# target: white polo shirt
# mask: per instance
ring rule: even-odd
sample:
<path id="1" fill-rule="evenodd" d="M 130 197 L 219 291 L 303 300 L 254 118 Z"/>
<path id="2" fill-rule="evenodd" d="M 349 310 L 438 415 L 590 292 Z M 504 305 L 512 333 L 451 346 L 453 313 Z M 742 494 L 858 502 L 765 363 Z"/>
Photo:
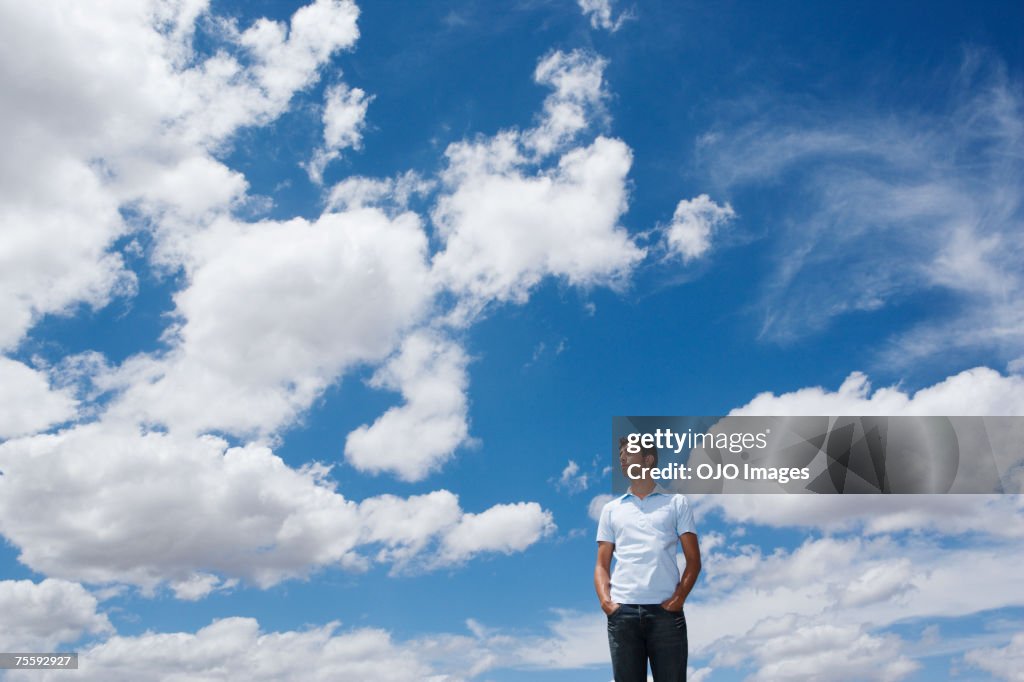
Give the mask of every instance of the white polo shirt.
<path id="1" fill-rule="evenodd" d="M 608 502 L 602 509 L 597 530 L 597 541 L 614 542 L 616 563 L 611 576 L 611 598 L 613 602 L 629 604 L 650 604 L 659 603 L 671 597 L 680 579 L 680 573 L 676 559 L 680 535 L 688 532 L 696 533 L 692 512 L 685 496 L 656 489 L 642 500 L 630 492 Z"/>

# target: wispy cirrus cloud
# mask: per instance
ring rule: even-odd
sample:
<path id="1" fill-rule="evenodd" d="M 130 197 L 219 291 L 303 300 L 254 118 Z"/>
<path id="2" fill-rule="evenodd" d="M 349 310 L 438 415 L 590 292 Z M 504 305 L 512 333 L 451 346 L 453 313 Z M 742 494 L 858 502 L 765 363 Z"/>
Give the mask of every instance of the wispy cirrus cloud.
<path id="1" fill-rule="evenodd" d="M 702 137 L 697 147 L 715 185 L 736 192 L 787 185 L 787 195 L 780 197 L 768 227 L 776 267 L 763 283 L 757 304 L 761 338 L 784 342 L 825 329 L 836 317 L 856 311 L 874 311 L 924 293 L 942 293 L 951 298 L 939 313 L 886 339 L 879 355 L 896 366 L 929 357 L 941 350 L 983 348 L 1013 360 L 1024 348 L 1024 317 L 1015 303 L 1024 291 L 1019 263 L 1024 255 L 1024 153 L 1024 104 L 1019 81 L 996 58 L 979 51 L 968 51 L 959 72 L 949 75 L 948 99 L 939 113 L 905 110 L 894 116 L 861 104 L 841 110 L 774 101 L 758 102 L 758 120 L 720 126 Z"/>
<path id="2" fill-rule="evenodd" d="M 603 29 L 613 33 L 619 30 L 626 21 L 633 18 L 633 14 L 628 11 L 622 11 L 615 17 L 612 0 L 577 0 L 579 6 L 582 13 L 589 18 L 592 29 Z"/>

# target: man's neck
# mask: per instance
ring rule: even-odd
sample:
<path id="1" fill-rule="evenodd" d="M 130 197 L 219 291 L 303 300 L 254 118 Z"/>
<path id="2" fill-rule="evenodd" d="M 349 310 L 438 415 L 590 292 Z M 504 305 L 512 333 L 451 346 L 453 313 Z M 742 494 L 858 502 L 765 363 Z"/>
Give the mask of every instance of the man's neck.
<path id="1" fill-rule="evenodd" d="M 633 481 L 630 486 L 630 492 L 638 498 L 643 499 L 651 493 L 655 489 L 656 485 L 655 480 L 644 477 Z"/>

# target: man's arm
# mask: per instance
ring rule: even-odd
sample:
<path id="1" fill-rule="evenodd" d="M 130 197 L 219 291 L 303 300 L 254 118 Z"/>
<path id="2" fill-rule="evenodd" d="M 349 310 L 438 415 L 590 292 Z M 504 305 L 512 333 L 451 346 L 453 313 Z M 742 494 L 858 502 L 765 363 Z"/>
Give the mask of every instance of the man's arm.
<path id="1" fill-rule="evenodd" d="M 689 532 L 679 536 L 686 562 L 686 567 L 672 596 L 662 603 L 662 607 L 669 611 L 681 611 L 684 603 L 696 581 L 701 569 L 701 561 L 697 535 Z"/>
<path id="2" fill-rule="evenodd" d="M 620 606 L 611 600 L 610 591 L 610 566 L 615 546 L 614 542 L 598 541 L 597 559 L 594 574 L 594 585 L 601 604 L 601 608 L 608 615 L 610 615 Z"/>

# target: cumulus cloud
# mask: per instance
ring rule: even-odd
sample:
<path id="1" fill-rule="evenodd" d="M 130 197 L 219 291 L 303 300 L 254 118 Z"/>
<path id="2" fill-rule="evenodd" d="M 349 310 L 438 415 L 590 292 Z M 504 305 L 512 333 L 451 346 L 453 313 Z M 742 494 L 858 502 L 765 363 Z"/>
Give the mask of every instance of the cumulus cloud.
<path id="1" fill-rule="evenodd" d="M 173 346 L 165 355 L 138 355 L 101 380 L 107 387 L 125 389 L 109 413 L 194 433 L 210 429 L 241 435 L 271 434 L 294 419 L 351 364 L 382 359 L 398 341 L 402 331 L 424 313 L 431 296 L 426 258 L 427 240 L 417 217 L 409 212 L 390 219 L 379 210 L 366 208 L 343 213 L 326 213 L 313 223 L 302 219 L 245 224 L 223 218 L 190 245 L 189 284 L 174 296 L 180 324 L 167 335 Z"/>
<path id="2" fill-rule="evenodd" d="M 1019 633 L 1014 635 L 1006 646 L 997 648 L 980 648 L 965 653 L 964 660 L 973 667 L 983 670 L 996 678 L 1010 682 L 1018 682 L 1023 679 L 1022 672 L 1024 668 L 1024 633 Z"/>
<path id="3" fill-rule="evenodd" d="M 719 514 L 729 527 L 763 526 L 807 530 L 809 537 L 793 550 L 742 543 L 747 534 L 705 534 L 706 554 L 701 588 L 687 604 L 687 612 L 703 625 L 691 632 L 691 652 L 709 659 L 713 669 L 754 667 L 753 679 L 813 679 L 824 676 L 837 679 L 903 679 L 919 668 L 912 646 L 889 629 L 892 625 L 912 620 L 959 617 L 1022 605 L 1015 566 L 1021 561 L 1020 538 L 1024 537 L 1024 495 L 877 495 L 869 506 L 855 496 L 797 495 L 694 495 L 695 514 L 707 525 Z M 912 393 L 895 386 L 873 390 L 864 375 L 854 372 L 836 392 L 817 386 L 779 395 L 763 393 L 730 414 L 788 415 L 809 414 L 899 415 L 904 414 L 1019 414 L 1023 404 L 1019 377 L 1002 375 L 988 368 L 974 368 Z M 967 661 L 991 660 L 998 669 L 1001 648 Z M 971 540 L 949 544 L 953 537 Z"/>
<path id="4" fill-rule="evenodd" d="M 403 498 L 392 495 L 383 495 L 367 499 L 360 503 L 359 510 L 362 538 L 366 544 L 379 547 L 375 560 L 393 564 L 396 572 L 409 571 L 415 572 L 416 566 L 411 566 L 409 561 L 423 552 L 439 534 L 454 529 L 463 516 L 457 496 L 446 490 L 439 490 L 427 494 Z"/>
<path id="5" fill-rule="evenodd" d="M 713 233 L 735 217 L 735 212 L 728 203 L 723 206 L 716 203 L 706 194 L 702 194 L 691 200 L 680 200 L 674 212 L 672 222 L 664 228 L 666 242 L 669 253 L 682 259 L 684 263 L 703 257 L 711 249 Z"/>
<path id="6" fill-rule="evenodd" d="M 752 668 L 755 679 L 815 679 L 824 676 L 844 680 L 881 678 L 899 681 L 918 668 L 908 643 L 885 628 L 912 619 L 956 617 L 1020 604 L 1021 576 L 1014 568 L 1022 558 L 1019 543 L 981 547 L 952 547 L 929 543 L 903 544 L 887 538 L 811 538 L 792 550 L 777 549 L 767 553 L 756 547 L 721 544 L 709 554 L 701 587 L 687 603 L 688 620 L 701 626 L 691 628 L 691 656 L 712 662 L 698 670 L 705 676 L 713 669 Z M 606 664 L 607 630 L 603 614 L 556 610 L 553 618 L 537 631 L 506 632 L 473 620 L 468 623 L 470 634 L 430 633 L 394 645 L 390 655 L 399 655 L 442 679 L 473 679 L 493 669 L 542 670 L 574 669 Z M 415 524 L 424 512 L 432 518 L 406 534 L 409 540 L 435 526 L 453 523 L 453 501 L 435 492 L 432 499 L 384 500 L 366 506 L 367 520 L 381 511 L 379 542 L 387 542 L 407 522 Z M 133 660 L 132 651 L 149 650 L 133 638 L 111 638 L 125 646 L 108 661 Z M 280 636 L 304 642 L 305 634 L 295 632 L 259 634 L 249 649 L 260 650 Z M 881 578 L 887 589 L 864 592 L 866 573 Z M 170 650 L 171 636 L 152 634 L 152 649 Z M 331 624 L 311 631 L 335 638 L 348 636 Z M 981 653 L 989 660 L 1012 652 L 1012 647 Z M 95 666 L 98 647 L 82 654 Z M 177 670 L 177 657 L 163 663 Z M 259 632 L 256 623 L 247 623 L 247 631 Z M 327 650 L 331 645 L 325 638 L 318 646 Z M 361 656 L 375 660 L 369 647 Z M 190 632 L 176 635 L 192 642 Z"/>
<path id="7" fill-rule="evenodd" d="M 233 617 L 217 620 L 195 632 L 146 633 L 135 636 L 115 636 L 81 651 L 75 679 L 115 682 L 157 678 L 165 680 L 235 680 L 241 678 L 257 681 L 358 679 L 370 682 L 404 682 L 411 679 L 439 682 L 455 681 L 453 677 L 434 677 L 431 666 L 415 657 L 408 648 L 397 643 L 384 630 L 364 628 L 338 632 L 340 624 L 336 622 L 302 631 L 264 632 L 256 619 Z M 16 673 L 10 679 L 61 680 L 61 671 L 32 671 L 23 677 Z"/>
<path id="8" fill-rule="evenodd" d="M 811 495 L 733 495 L 705 496 L 695 503 L 697 508 L 708 512 L 718 508 L 729 521 L 779 527 L 806 527 L 829 531 L 849 531 L 858 529 L 870 535 L 910 531 L 939 533 L 949 535 L 965 535 L 979 532 L 1007 538 L 1024 538 L 1024 497 L 1011 495 L 886 495 L 877 497 L 871 506 L 866 506 L 853 496 Z"/>
<path id="9" fill-rule="evenodd" d="M 539 63 L 535 78 L 555 90 L 547 100 L 539 126 L 527 131 L 505 130 L 493 137 L 455 143 L 446 150 L 447 166 L 441 176 L 443 190 L 431 215 L 444 247 L 433 259 L 433 273 L 439 282 L 461 298 L 461 308 L 452 319 L 465 320 L 490 301 L 525 303 L 531 289 L 547 276 L 562 277 L 574 286 L 620 285 L 645 254 L 617 222 L 627 206 L 626 176 L 632 163 L 631 150 L 620 140 L 599 136 L 590 145 L 567 148 L 554 165 L 536 165 L 571 141 L 591 122 L 603 94 L 602 74 L 605 62 L 591 54 L 554 52 Z"/>
<path id="10" fill-rule="evenodd" d="M 358 9 L 349 0 L 317 0 L 283 21 L 260 20 L 247 27 L 210 14 L 205 2 L 109 5 L 50 23 L 55 8 L 40 2 L 0 23 L 1 51 L 40 54 L 25 70 L 3 75 L 8 90 L 27 94 L 2 115 L 14 142 L 0 169 L 6 181 L 0 199 L 20 237 L 0 257 L 13 294 L 0 302 L 3 349 L 14 346 L 39 317 L 131 293 L 135 278 L 111 246 L 132 229 L 153 230 L 149 264 L 182 277 L 160 351 L 140 353 L 115 366 L 93 357 L 75 379 L 90 384 L 90 414 L 99 420 L 43 436 L 30 434 L 73 416 L 74 398 L 25 366 L 5 360 L 1 369 L 37 400 L 30 420 L 5 412 L 7 441 L 0 445 L 0 530 L 32 570 L 94 584 L 127 584 L 193 601 L 244 582 L 264 587 L 330 566 L 362 571 L 377 561 L 405 571 L 431 547 L 430 568 L 458 564 L 482 554 L 520 552 L 555 530 L 551 514 L 536 503 L 518 502 L 467 513 L 448 490 L 405 499 L 383 496 L 356 503 L 338 494 L 320 463 L 291 469 L 267 446 L 353 365 L 382 363 L 371 384 L 401 393 L 405 402 L 351 435 L 346 455 L 365 470 L 388 470 L 412 481 L 436 469 L 468 436 L 465 353 L 455 342 L 422 328 L 440 290 L 470 301 L 521 300 L 543 276 L 558 276 L 576 285 L 617 284 L 643 255 L 616 221 L 625 209 L 630 151 L 622 141 L 599 137 L 586 146 L 569 147 L 602 114 L 604 61 L 588 52 L 552 53 L 541 61 L 533 77 L 552 90 L 533 129 L 451 147 L 435 222 L 443 227 L 442 250 L 431 263 L 426 233 L 416 215 L 405 210 L 409 196 L 428 192 L 433 184 L 409 172 L 386 181 L 351 177 L 332 188 L 324 215 L 312 220 L 241 222 L 231 211 L 250 200 L 246 177 L 217 160 L 240 129 L 269 124 L 287 110 L 294 95 L 315 83 L 331 56 L 356 44 Z M 341 82 L 327 90 L 317 174 L 342 150 L 359 146 L 370 96 Z M 489 202 L 510 191 L 497 206 L 497 242 L 475 220 L 489 220 Z M 197 24 L 214 48 L 209 56 L 195 51 Z M 462 275 L 461 257 L 481 256 L 482 269 Z M 57 489 L 63 502 L 59 510 L 41 510 Z M 517 213 L 521 188 L 531 195 Z M 57 91 L 67 106 L 50 106 Z M 493 171 L 476 177 L 476 163 Z M 530 240 L 553 234 L 537 248 Z M 232 444 L 211 432 L 242 439 Z M 121 212 L 141 219 L 128 225 Z"/>
<path id="11" fill-rule="evenodd" d="M 601 494 L 592 498 L 588 505 L 588 514 L 590 518 L 596 522 L 600 519 L 600 514 L 604 506 L 616 496 L 609 494 Z"/>
<path id="12" fill-rule="evenodd" d="M 499 504 L 478 513 L 465 513 L 447 490 L 408 499 L 384 496 L 355 503 L 336 491 L 323 465 L 310 464 L 294 470 L 266 447 L 258 444 L 230 447 L 223 439 L 138 431 L 136 427 L 97 422 L 54 434 L 10 440 L 0 446 L 0 531 L 18 550 L 21 563 L 50 576 L 97 584 L 126 583 L 150 592 L 166 583 L 182 599 L 196 599 L 244 580 L 263 588 L 331 566 L 363 571 L 375 561 L 399 564 L 436 545 L 426 569 L 460 562 L 484 552 L 521 552 L 553 529 L 551 514 L 535 503 Z M 53 490 L 59 490 L 61 504 L 53 507 Z"/>
<path id="13" fill-rule="evenodd" d="M 0 58 L 22 66 L 0 74 L 2 91 L 19 95 L 7 102 L 0 120 L 6 151 L 0 163 L 0 222 L 9 236 L 0 252 L 0 348 L 11 348 L 43 314 L 65 314 L 81 303 L 100 308 L 114 296 L 133 294 L 136 281 L 120 254 L 111 251 L 114 241 L 131 229 L 122 218 L 119 208 L 132 205 L 154 218 L 158 230 L 195 230 L 197 216 L 230 206 L 246 189 L 245 179 L 211 157 L 240 127 L 268 124 L 285 110 L 294 93 L 314 83 L 321 67 L 335 51 L 351 47 L 357 38 L 357 8 L 349 0 L 319 0 L 298 10 L 287 24 L 263 19 L 243 30 L 229 22 L 215 20 L 217 52 L 211 56 L 198 55 L 193 48 L 197 18 L 208 10 L 205 2 L 172 3 L 156 1 L 107 4 L 69 13 L 60 3 L 44 1 L 0 13 Z M 169 220 L 170 213 L 187 220 Z"/>
<path id="14" fill-rule="evenodd" d="M 904 654 L 902 640 L 894 635 L 872 635 L 855 626 L 838 626 L 825 624 L 801 625 L 796 617 L 789 616 L 772 621 L 763 622 L 749 634 L 756 638 L 752 653 L 760 666 L 752 680 L 807 680 L 825 678 L 839 680 L 874 679 L 889 682 L 902 679 L 921 667 Z"/>
<path id="15" fill-rule="evenodd" d="M 187 584 L 197 571 L 214 571 L 244 577 L 264 587 L 291 576 L 303 575 L 312 567 L 329 563 L 339 564 L 354 551 L 359 534 L 356 507 L 322 483 L 323 468 L 292 470 L 266 448 L 257 445 L 229 448 L 223 440 L 211 437 L 191 439 L 160 433 L 119 432 L 110 424 L 93 423 L 54 435 L 8 441 L 0 446 L 0 508 L 0 531 L 20 549 L 19 561 L 48 575 L 95 583 L 122 582 L 153 590 L 164 579 Z M 63 503 L 54 509 L 50 497 L 57 486 Z"/>
<path id="16" fill-rule="evenodd" d="M 438 560 L 443 563 L 459 563 L 483 552 L 498 552 L 509 554 L 523 550 L 556 530 L 551 513 L 534 502 L 519 502 L 521 503 L 496 505 L 481 513 L 464 515 L 459 524 L 446 533 L 441 544 Z"/>
<path id="17" fill-rule="evenodd" d="M 898 597 L 904 592 L 911 589 L 911 578 L 913 574 L 913 567 L 910 561 L 906 559 L 882 563 L 870 567 L 852 583 L 847 586 L 840 599 L 840 606 L 860 606 Z"/>
<path id="18" fill-rule="evenodd" d="M 753 668 L 754 679 L 901 679 L 918 668 L 907 642 L 885 628 L 912 619 L 956 617 L 1021 604 L 1021 575 L 1014 568 L 1023 558 L 1019 544 L 950 547 L 931 543 L 902 544 L 886 537 L 872 538 L 811 538 L 792 550 L 720 544 L 708 555 L 701 587 L 687 603 L 688 620 L 701 626 L 691 628 L 691 656 L 712 662 L 696 671 L 706 676 L 713 669 Z M 271 662 L 290 655 L 277 649 L 286 643 L 317 665 L 309 669 L 333 671 L 352 636 L 371 633 L 348 664 L 376 664 L 378 645 L 385 656 L 399 656 L 422 679 L 457 680 L 476 678 L 492 669 L 543 670 L 575 669 L 606 664 L 607 628 L 603 614 L 555 610 L 553 618 L 537 631 L 506 632 L 475 621 L 468 622 L 470 634 L 430 633 L 398 643 L 385 631 L 364 629 L 339 632 L 337 622 L 304 631 L 264 633 L 252 619 L 229 618 L 194 633 L 149 633 L 135 637 L 116 636 L 81 653 L 84 679 L 127 679 L 148 664 L 151 670 L 202 672 L 216 680 L 221 658 L 242 650 L 257 653 L 244 659 L 255 679 L 287 679 L 289 667 L 275 667 Z M 451 526 L 456 516 L 454 501 L 443 492 L 416 499 L 381 498 L 361 505 L 365 528 L 378 527 L 377 542 L 402 544 L 437 526 Z M 1006 647 L 980 651 L 966 660 L 991 663 L 990 672 L 1014 671 L 1015 643 Z M 867 573 L 881 579 L 887 589 L 865 592 Z M 406 523 L 415 525 L 401 538 L 397 535 Z M 190 665 L 181 658 L 188 652 Z"/>
<path id="19" fill-rule="evenodd" d="M 769 552 L 755 546 L 723 546 L 709 557 L 702 580 L 703 587 L 687 605 L 687 613 L 703 625 L 691 633 L 691 651 L 701 656 L 711 656 L 713 667 L 732 667 L 758 663 L 762 678 L 790 675 L 810 680 L 816 676 L 806 671 L 836 655 L 837 679 L 860 679 L 865 677 L 856 666 L 861 658 L 831 651 L 831 634 L 844 633 L 867 648 L 878 648 L 882 668 L 891 664 L 894 680 L 910 670 L 906 645 L 884 629 L 909 619 L 950 618 L 1021 605 L 1021 598 L 1007 588 L 1006 580 L 1015 587 L 1020 580 L 1012 567 L 1021 559 L 1019 544 L 979 534 L 980 546 L 951 548 L 938 541 L 905 543 L 884 535 L 873 539 L 826 537 L 808 540 L 790 552 L 776 547 Z M 774 646 L 787 647 L 782 634 L 805 628 L 805 636 L 795 638 L 808 646 L 769 654 Z M 866 574 L 879 578 L 880 585 L 867 585 Z"/>
<path id="20" fill-rule="evenodd" d="M 4 406 L 0 412 L 0 440 L 29 434 L 44 430 L 50 426 L 74 418 L 76 414 L 77 402 L 71 392 L 65 389 L 53 389 L 45 374 L 16 361 L 0 356 L 0 405 Z"/>
<path id="21" fill-rule="evenodd" d="M 405 339 L 398 354 L 376 373 L 371 380 L 371 386 L 400 391 L 405 401 L 402 405 L 389 409 L 370 426 L 362 425 L 348 435 L 345 445 L 345 455 L 348 462 L 360 470 L 374 473 L 389 471 L 408 481 L 420 480 L 441 466 L 468 437 L 466 388 L 468 383 L 466 372 L 468 357 L 458 345 L 434 334 L 420 330 Z"/>
<path id="22" fill-rule="evenodd" d="M 879 388 L 873 391 L 867 376 L 860 372 L 852 372 L 835 392 L 821 387 L 809 387 L 778 395 L 768 392 L 760 393 L 748 403 L 731 411 L 730 415 L 964 415 L 990 416 L 999 415 L 1013 416 L 1024 413 L 1024 377 L 1017 375 L 1005 375 L 986 367 L 975 367 L 949 377 L 932 386 L 920 389 L 911 395 L 896 386 Z"/>
<path id="23" fill-rule="evenodd" d="M 114 296 L 131 294 L 135 289 L 135 277 L 125 269 L 123 258 L 118 254 L 108 252 L 108 246 L 126 230 L 115 202 L 84 162 L 69 158 L 40 159 L 29 168 L 12 163 L 10 148 L 0 163 L 0 173 L 5 179 L 0 186 L 0 223 L 4 226 L 5 238 L 0 249 L 0 349 L 12 349 L 44 314 L 69 314 L 77 304 L 87 304 L 94 308 L 104 307 Z M 52 196 L 48 189 L 49 183 L 68 190 Z"/>
<path id="24" fill-rule="evenodd" d="M 329 210 L 342 211 L 371 207 L 403 211 L 407 209 L 409 200 L 414 196 L 427 194 L 434 186 L 434 182 L 421 176 L 413 171 L 407 171 L 393 178 L 369 178 L 361 176 L 350 176 L 340 181 L 331 188 L 325 204 Z"/>
<path id="25" fill-rule="evenodd" d="M 631 164 L 631 152 L 621 141 L 600 137 L 590 145 L 567 152 L 554 169 L 534 176 L 520 172 L 515 151 L 507 148 L 510 141 L 500 138 L 485 147 L 456 145 L 448 151 L 450 167 L 446 178 L 451 191 L 440 199 L 433 215 L 445 242 L 445 249 L 434 257 L 434 272 L 446 286 L 478 306 L 492 300 L 525 303 L 532 288 L 548 275 L 563 277 L 575 286 L 620 283 L 645 254 L 616 222 L 626 207 L 625 178 Z"/>
<path id="26" fill-rule="evenodd" d="M 805 526 L 827 531 L 859 530 L 871 535 L 906 531 L 931 532 L 954 535 L 981 533 L 1009 538 L 1024 537 L 1024 497 L 1009 495 L 880 495 L 869 507 L 850 496 L 787 495 L 704 496 L 697 501 L 698 508 L 720 510 L 729 521 L 777 526 Z M 1020 415 L 1024 409 L 1024 379 L 1017 375 L 1003 375 L 989 368 L 977 366 L 910 393 L 896 386 L 872 389 L 867 376 L 859 372 L 852 372 L 835 391 L 822 387 L 808 387 L 777 395 L 769 392 L 758 394 L 748 403 L 731 411 L 729 415 L 880 415 L 887 416 L 910 415 Z"/>
<path id="27" fill-rule="evenodd" d="M 196 571 L 183 580 L 173 580 L 168 583 L 176 598 L 187 601 L 196 601 L 205 597 L 217 590 L 226 590 L 234 587 L 240 582 L 236 579 L 223 580 L 216 575 Z"/>
<path id="28" fill-rule="evenodd" d="M 576 50 L 568 53 L 557 51 L 551 53 L 539 62 L 534 74 L 535 82 L 550 87 L 554 90 L 544 101 L 542 119 L 537 127 L 526 132 L 523 137 L 524 144 L 541 157 L 548 155 L 572 140 L 579 133 L 591 125 L 594 118 L 603 112 L 601 107 L 606 95 L 603 79 L 603 72 L 607 64 L 606 60 L 584 51 Z"/>
<path id="29" fill-rule="evenodd" d="M 373 98 L 358 88 L 350 88 L 343 83 L 328 88 L 325 94 L 325 105 L 323 114 L 324 142 L 323 146 L 317 150 L 307 168 L 311 181 L 321 185 L 323 171 L 329 163 L 340 156 L 341 151 L 347 148 L 360 149 L 362 144 L 362 137 L 367 109 Z"/>
<path id="30" fill-rule="evenodd" d="M 4 615 L 4 627 L 0 635 L 0 649 L 7 652 L 54 651 L 59 644 L 75 642 L 85 634 L 102 635 L 113 631 L 106 614 L 97 613 L 98 600 L 79 584 L 57 579 L 48 578 L 38 583 L 28 580 L 0 580 L 0 610 Z"/>
<path id="31" fill-rule="evenodd" d="M 360 12 L 352 0 L 317 0 L 295 11 L 289 25 L 265 19 L 261 19 L 239 36 L 239 42 L 256 57 L 257 63 L 253 70 L 256 81 L 262 86 L 265 96 L 279 106 L 285 105 L 294 92 L 313 83 L 319 76 L 318 69 L 336 50 L 351 47 L 359 36 L 356 21 Z"/>
<path id="32" fill-rule="evenodd" d="M 397 640 L 386 630 L 362 627 L 342 630 L 339 621 L 298 631 L 266 632 L 254 618 L 232 617 L 217 620 L 195 632 L 149 632 L 134 636 L 118 635 L 80 650 L 78 679 L 119 682 L 154 677 L 170 680 L 234 680 L 240 676 L 255 680 L 327 680 L 356 678 L 373 682 L 404 682 L 415 679 L 430 682 L 463 682 L 500 667 L 527 671 L 539 669 L 570 669 L 606 663 L 606 650 L 594 646 L 595 640 L 607 644 L 605 620 L 560 609 L 542 632 L 526 634 L 501 632 L 469 620 L 470 633 L 427 633 L 411 639 Z M 59 671 L 10 672 L 11 680 L 60 680 Z"/>

